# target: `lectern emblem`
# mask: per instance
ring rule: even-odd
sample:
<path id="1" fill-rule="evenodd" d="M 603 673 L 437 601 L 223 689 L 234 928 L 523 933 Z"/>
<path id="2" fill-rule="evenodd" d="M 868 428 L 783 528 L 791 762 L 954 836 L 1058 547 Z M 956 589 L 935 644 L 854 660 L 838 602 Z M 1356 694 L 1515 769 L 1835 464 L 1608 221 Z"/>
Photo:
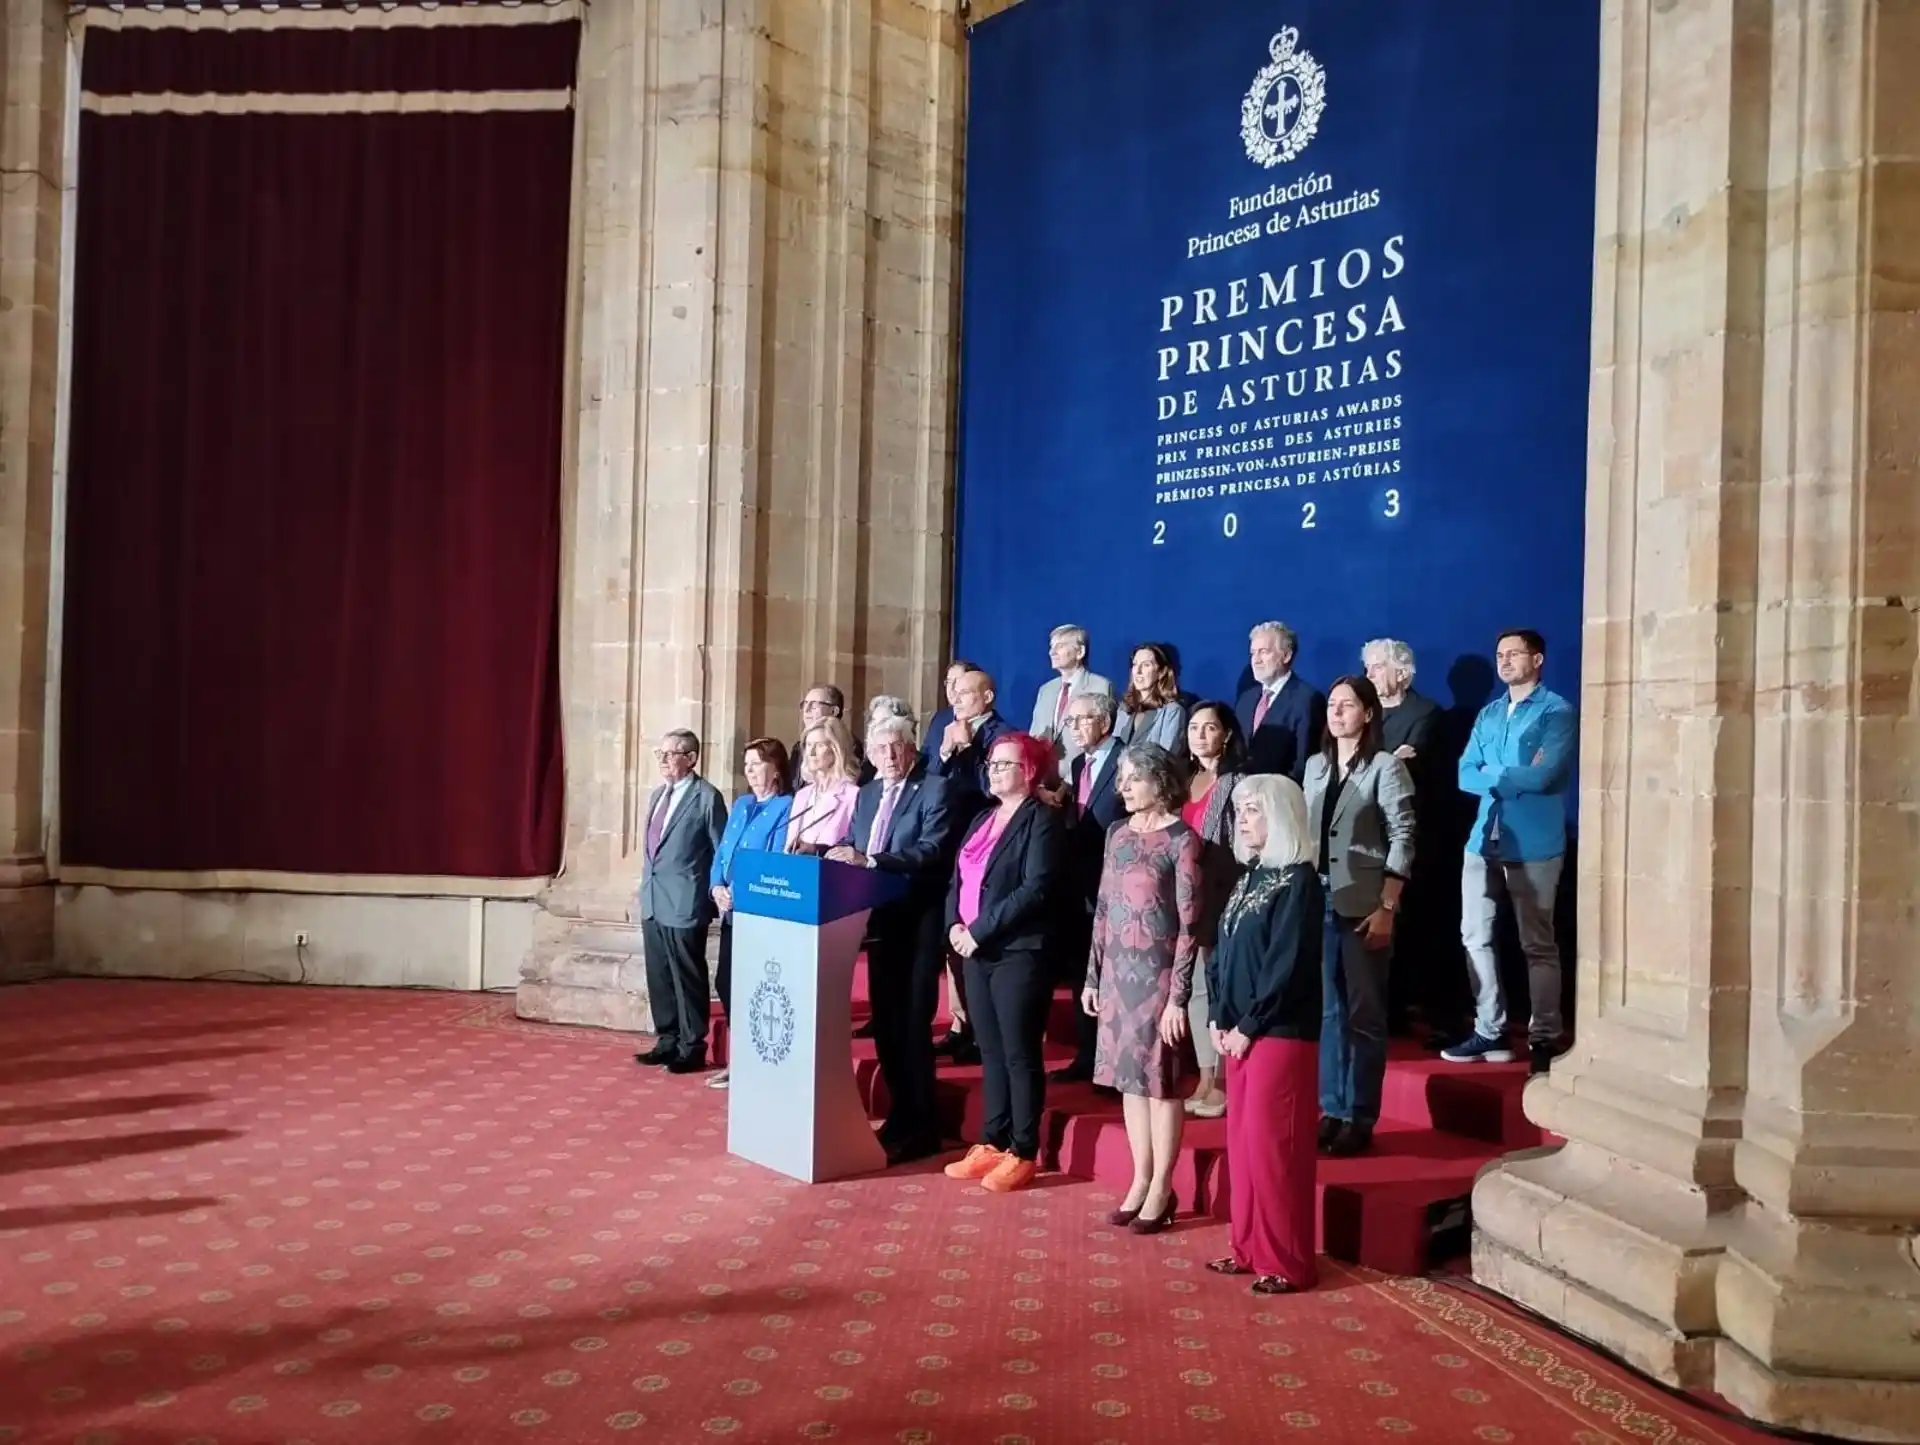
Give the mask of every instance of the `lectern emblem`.
<path id="1" fill-rule="evenodd" d="M 765 975 L 752 994 L 749 1006 L 749 1027 L 751 1041 L 756 1054 L 763 1062 L 778 1065 L 788 1057 L 795 1039 L 795 1009 L 790 995 L 779 981 L 781 967 L 777 961 L 768 960 L 765 965 Z"/>
<path id="2" fill-rule="evenodd" d="M 1268 168 L 1292 162 L 1303 152 L 1315 136 L 1327 101 L 1325 71 L 1307 50 L 1297 48 L 1298 30 L 1286 26 L 1270 40 L 1271 62 L 1258 72 L 1242 104 L 1242 136 L 1249 159 Z"/>

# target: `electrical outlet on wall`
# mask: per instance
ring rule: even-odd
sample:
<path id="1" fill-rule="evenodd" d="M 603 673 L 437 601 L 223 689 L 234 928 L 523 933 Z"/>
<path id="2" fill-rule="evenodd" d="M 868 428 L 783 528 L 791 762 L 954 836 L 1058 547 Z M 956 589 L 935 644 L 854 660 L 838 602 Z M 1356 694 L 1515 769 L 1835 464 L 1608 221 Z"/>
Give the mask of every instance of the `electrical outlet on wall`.
<path id="1" fill-rule="evenodd" d="M 305 929 L 295 931 L 294 938 L 294 943 L 297 948 L 305 948 L 309 943 L 309 935 Z"/>

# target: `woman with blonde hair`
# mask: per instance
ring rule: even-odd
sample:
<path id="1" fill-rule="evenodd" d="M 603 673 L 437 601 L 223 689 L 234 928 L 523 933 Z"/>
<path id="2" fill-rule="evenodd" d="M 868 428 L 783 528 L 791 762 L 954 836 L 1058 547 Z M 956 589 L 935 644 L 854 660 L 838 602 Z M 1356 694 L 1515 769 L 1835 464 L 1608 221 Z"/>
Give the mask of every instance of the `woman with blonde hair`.
<path id="1" fill-rule="evenodd" d="M 801 742 L 800 768 L 806 784 L 799 788 L 792 803 L 786 836 L 787 853 L 821 853 L 848 840 L 857 794 L 861 759 L 846 724 L 837 717 L 830 717 L 808 729 Z"/>
<path id="2" fill-rule="evenodd" d="M 1315 1213 L 1317 1058 L 1322 1009 L 1320 960 L 1324 907 L 1306 801 L 1300 787 L 1283 774 L 1245 776 L 1235 789 L 1236 853 L 1248 867 L 1228 898 L 1208 965 L 1212 1040 L 1226 1062 L 1231 1254 L 1210 1262 L 1207 1268 L 1224 1275 L 1254 1274 L 1253 1292 L 1277 1295 L 1307 1289 L 1316 1284 Z"/>

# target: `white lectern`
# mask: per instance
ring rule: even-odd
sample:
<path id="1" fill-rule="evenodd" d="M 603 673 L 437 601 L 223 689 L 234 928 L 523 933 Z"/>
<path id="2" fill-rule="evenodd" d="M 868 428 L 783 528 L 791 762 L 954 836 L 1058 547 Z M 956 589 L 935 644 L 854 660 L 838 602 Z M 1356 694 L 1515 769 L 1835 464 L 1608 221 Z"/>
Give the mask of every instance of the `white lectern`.
<path id="1" fill-rule="evenodd" d="M 885 1157 L 858 1093 L 851 1060 L 850 997 L 853 973 L 871 909 L 904 893 L 905 881 L 893 875 L 810 856 L 752 851 L 737 854 L 733 865 L 733 1018 L 729 1059 L 728 1149 L 736 1155 L 805 1182 L 823 1182 L 885 1168 Z"/>

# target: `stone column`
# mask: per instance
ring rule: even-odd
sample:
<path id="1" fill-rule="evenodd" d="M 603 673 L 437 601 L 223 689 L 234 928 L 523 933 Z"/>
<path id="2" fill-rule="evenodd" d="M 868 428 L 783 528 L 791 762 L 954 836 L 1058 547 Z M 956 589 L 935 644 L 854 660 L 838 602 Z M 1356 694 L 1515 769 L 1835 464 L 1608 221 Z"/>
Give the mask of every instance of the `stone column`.
<path id="1" fill-rule="evenodd" d="M 947 639 L 961 37 L 953 0 L 602 0 L 587 10 L 579 99 L 577 438 L 566 545 L 563 685 L 569 809 L 566 867 L 547 892 L 518 998 L 523 1015 L 631 1029 L 650 1028 L 632 904 L 655 739 L 671 726 L 692 726 L 706 744 L 705 771 L 727 791 L 737 787 L 741 744 L 764 731 L 791 741 L 808 684 L 838 682 L 855 706 L 876 691 L 932 700 Z"/>
<path id="2" fill-rule="evenodd" d="M 0 110 L 0 979 L 27 976 L 52 960 L 52 895 L 45 860 L 43 778 L 45 765 L 51 536 L 59 355 L 59 313 L 68 41 L 65 6 L 54 0 L 5 0 L 4 105 Z"/>
<path id="3" fill-rule="evenodd" d="M 1757 1418 L 1861 1439 L 1920 1440 L 1920 986 L 1912 893 L 1920 862 L 1913 806 L 1920 535 L 1912 500 L 1920 483 L 1920 103 L 1920 9 L 1902 0 L 1607 0 L 1603 14 L 1583 725 L 1578 1044 L 1526 1094 L 1529 1117 L 1568 1141 L 1557 1150 L 1504 1161 L 1475 1186 L 1475 1276 L 1668 1380 L 1717 1390 Z"/>

